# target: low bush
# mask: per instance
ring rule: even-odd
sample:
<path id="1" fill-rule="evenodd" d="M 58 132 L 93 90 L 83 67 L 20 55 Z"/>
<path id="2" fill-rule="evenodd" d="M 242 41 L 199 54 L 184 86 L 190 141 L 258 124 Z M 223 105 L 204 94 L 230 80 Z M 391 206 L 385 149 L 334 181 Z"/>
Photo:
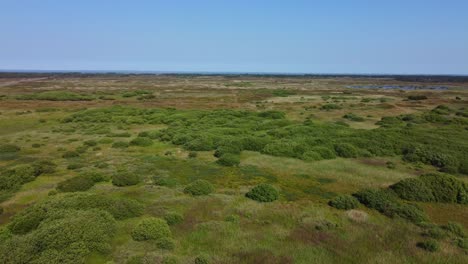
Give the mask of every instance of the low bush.
<path id="1" fill-rule="evenodd" d="M 115 141 L 112 145 L 112 148 L 127 148 L 131 145 L 128 142 L 120 141 L 116 142 Z"/>
<path id="2" fill-rule="evenodd" d="M 392 217 L 398 216 L 405 219 L 415 223 L 419 223 L 427 221 L 427 217 L 421 209 L 415 205 L 411 204 L 404 204 L 399 202 L 395 196 L 390 190 L 372 189 L 366 189 L 353 194 L 361 203 L 365 205 L 369 208 L 374 209 L 387 216 Z"/>
<path id="3" fill-rule="evenodd" d="M 168 225 L 165 220 L 158 218 L 150 217 L 152 218 L 147 218 L 140 221 L 137 225 L 132 231 L 131 234 L 132 238 L 136 241 L 155 240 L 166 239 L 171 237 L 171 231 Z"/>
<path id="4" fill-rule="evenodd" d="M 409 101 L 410 100 L 424 100 L 428 99 L 428 97 L 424 95 L 411 95 L 407 97 Z"/>
<path id="5" fill-rule="evenodd" d="M 359 202 L 355 197 L 348 195 L 340 195 L 329 201 L 329 205 L 335 208 L 344 210 L 348 210 L 357 208 L 359 206 Z"/>
<path id="6" fill-rule="evenodd" d="M 321 155 L 317 152 L 313 151 L 307 151 L 302 155 L 302 159 L 304 160 L 311 161 L 316 161 L 321 160 L 323 159 Z"/>
<path id="7" fill-rule="evenodd" d="M 153 142 L 150 138 L 146 137 L 138 137 L 130 141 L 130 145 L 135 146 L 145 147 L 150 146 L 154 143 Z"/>
<path id="8" fill-rule="evenodd" d="M 196 158 L 198 155 L 199 154 L 195 151 L 191 151 L 188 153 L 188 157 L 191 158 Z"/>
<path id="9" fill-rule="evenodd" d="M 168 225 L 175 225 L 180 223 L 183 222 L 183 218 L 184 219 L 182 215 L 177 213 L 172 212 L 165 215 L 164 218 Z"/>
<path id="10" fill-rule="evenodd" d="M 390 186 L 390 187 L 400 198 L 411 201 L 420 201 L 427 202 L 434 201 L 435 199 L 431 189 L 419 178 L 407 178 L 409 179 L 404 179 Z"/>
<path id="11" fill-rule="evenodd" d="M 16 190 L 24 184 L 32 181 L 38 176 L 35 170 L 32 166 L 26 165 L 20 165 L 0 173 L 0 190 Z"/>
<path id="12" fill-rule="evenodd" d="M 336 154 L 341 157 L 348 158 L 354 158 L 358 156 L 358 152 L 356 148 L 352 145 L 347 143 L 343 143 L 339 144 L 336 144 L 334 147 Z"/>
<path id="13" fill-rule="evenodd" d="M 236 154 L 236 155 L 240 154 L 241 150 L 240 146 L 236 146 L 233 145 L 229 146 L 221 146 L 216 149 L 214 153 L 214 156 L 218 158 L 219 158 L 225 154 Z"/>
<path id="14" fill-rule="evenodd" d="M 19 146 L 11 144 L 2 144 L 4 145 L 0 145 L 0 153 L 13 153 L 18 152 L 22 149 Z"/>
<path id="15" fill-rule="evenodd" d="M 196 180 L 190 184 L 184 189 L 184 193 L 190 194 L 194 196 L 207 195 L 213 192 L 214 191 L 214 187 L 210 182 L 203 180 Z"/>
<path id="16" fill-rule="evenodd" d="M 343 116 L 343 118 L 347 119 L 351 121 L 358 122 L 363 122 L 365 119 L 364 118 L 352 113 L 348 113 Z"/>
<path id="17" fill-rule="evenodd" d="M 446 230 L 455 236 L 463 238 L 467 236 L 463 227 L 461 224 L 453 222 L 449 222 L 449 223 L 441 227 Z"/>
<path id="18" fill-rule="evenodd" d="M 447 236 L 447 233 L 441 228 L 436 226 L 436 227 L 429 228 L 429 229 L 424 232 L 424 235 L 428 237 L 430 237 L 436 239 L 441 239 Z"/>
<path id="19" fill-rule="evenodd" d="M 97 145 L 98 143 L 97 141 L 93 140 L 86 140 L 88 141 L 84 141 L 83 143 L 85 146 L 92 147 Z"/>
<path id="20" fill-rule="evenodd" d="M 80 156 L 80 154 L 76 151 L 69 151 L 65 152 L 62 156 L 62 157 L 67 159 L 71 158 L 75 158 Z"/>
<path id="21" fill-rule="evenodd" d="M 455 177 L 449 175 L 443 174 L 428 174 L 420 176 L 420 180 L 423 181 L 426 186 L 431 190 L 434 196 L 436 202 L 468 204 L 468 190 L 466 184 L 461 181 Z"/>
<path id="22" fill-rule="evenodd" d="M 259 202 L 271 202 L 277 200 L 279 197 L 279 192 L 272 186 L 268 184 L 259 184 L 253 188 L 248 192 L 244 195 L 248 198 Z"/>
<path id="23" fill-rule="evenodd" d="M 341 109 L 343 108 L 339 105 L 335 104 L 325 104 L 321 106 L 320 109 L 323 110 L 329 111 L 332 110 L 336 110 Z"/>
<path id="24" fill-rule="evenodd" d="M 425 241 L 417 243 L 417 246 L 427 251 L 431 252 L 435 252 L 439 249 L 439 245 L 437 241 L 433 240 L 428 240 L 426 241 Z"/>
<path id="25" fill-rule="evenodd" d="M 130 186 L 138 184 L 140 182 L 140 178 L 137 174 L 128 172 L 126 171 L 119 171 L 112 176 L 112 184 L 116 186 L 122 187 L 126 186 Z"/>
<path id="26" fill-rule="evenodd" d="M 168 237 L 163 237 L 159 239 L 156 242 L 157 247 L 161 249 L 168 250 L 173 250 L 175 248 L 175 244 L 174 240 Z"/>
<path id="27" fill-rule="evenodd" d="M 226 153 L 219 157 L 219 158 L 217 161 L 217 163 L 223 166 L 238 166 L 240 163 L 240 156 L 237 154 Z"/>
<path id="28" fill-rule="evenodd" d="M 336 154 L 334 150 L 330 149 L 331 148 L 317 146 L 317 147 L 310 148 L 312 149 L 310 150 L 316 152 L 324 159 L 332 159 L 336 158 Z"/>
<path id="29" fill-rule="evenodd" d="M 57 166 L 54 162 L 46 160 L 40 160 L 42 161 L 37 161 L 32 164 L 32 166 L 34 170 L 34 174 L 37 176 L 44 174 L 50 174 L 55 172 Z"/>
<path id="30" fill-rule="evenodd" d="M 57 190 L 61 191 L 62 192 L 71 192 L 84 191 L 88 190 L 92 187 L 93 187 L 95 183 L 92 178 L 85 176 L 81 175 L 66 180 L 61 182 L 57 184 Z"/>

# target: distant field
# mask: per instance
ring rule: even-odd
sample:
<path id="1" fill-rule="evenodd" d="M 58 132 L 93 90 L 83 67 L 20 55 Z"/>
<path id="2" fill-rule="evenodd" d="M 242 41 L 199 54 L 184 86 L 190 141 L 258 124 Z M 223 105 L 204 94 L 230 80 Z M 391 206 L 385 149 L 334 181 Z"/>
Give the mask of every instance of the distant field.
<path id="1" fill-rule="evenodd" d="M 401 77 L 207 75 L 29 74 L 0 74 L 0 259 L 5 263 L 354 263 L 468 263 L 468 79 Z"/>

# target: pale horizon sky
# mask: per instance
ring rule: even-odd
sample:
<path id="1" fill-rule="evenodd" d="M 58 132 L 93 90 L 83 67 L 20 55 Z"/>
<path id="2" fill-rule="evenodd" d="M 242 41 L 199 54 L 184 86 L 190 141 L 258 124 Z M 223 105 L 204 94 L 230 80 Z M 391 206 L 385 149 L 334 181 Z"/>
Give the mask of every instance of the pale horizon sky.
<path id="1" fill-rule="evenodd" d="M 468 74 L 468 1 L 456 0 L 370 1 L 359 0 L 353 1 L 243 1 L 156 1 L 144 0 L 134 1 L 104 0 L 98 1 L 84 0 L 78 1 L 40 0 L 0 0 L 1 5 L 0 26 L 0 70 L 129 71 L 200 72 L 246 72 L 380 74 Z"/>

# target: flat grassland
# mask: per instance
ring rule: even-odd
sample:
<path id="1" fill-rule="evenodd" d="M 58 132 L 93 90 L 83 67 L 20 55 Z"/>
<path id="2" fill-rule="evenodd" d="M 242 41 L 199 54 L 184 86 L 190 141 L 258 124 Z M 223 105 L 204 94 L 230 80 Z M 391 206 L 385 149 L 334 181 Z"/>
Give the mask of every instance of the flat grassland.
<path id="1" fill-rule="evenodd" d="M 0 259 L 7 263 L 468 263 L 468 80 L 427 78 L 319 76 L 74 74 L 0 74 Z M 261 194 L 273 201 L 259 200 L 250 194 L 255 186 L 268 186 Z"/>

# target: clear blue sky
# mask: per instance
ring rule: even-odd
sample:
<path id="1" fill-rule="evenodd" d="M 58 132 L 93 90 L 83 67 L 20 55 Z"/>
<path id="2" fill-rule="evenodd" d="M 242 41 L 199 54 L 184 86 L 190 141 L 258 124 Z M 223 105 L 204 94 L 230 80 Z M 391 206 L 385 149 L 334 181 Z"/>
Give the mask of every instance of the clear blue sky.
<path id="1" fill-rule="evenodd" d="M 468 0 L 371 0 L 273 1 L 215 0 L 211 1 L 145 0 L 124 1 L 114 0 L 0 0 L 0 69 L 77 70 L 229 71 L 240 72 L 364 73 L 385 73 L 468 74 Z"/>

